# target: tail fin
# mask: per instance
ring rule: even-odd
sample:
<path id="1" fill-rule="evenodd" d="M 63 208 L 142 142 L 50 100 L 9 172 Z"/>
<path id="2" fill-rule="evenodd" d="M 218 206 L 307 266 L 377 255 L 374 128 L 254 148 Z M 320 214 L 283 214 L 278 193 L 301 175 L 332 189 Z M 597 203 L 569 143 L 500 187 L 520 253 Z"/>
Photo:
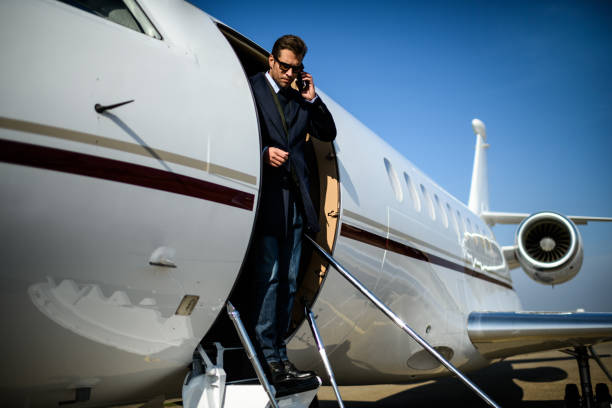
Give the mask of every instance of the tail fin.
<path id="1" fill-rule="evenodd" d="M 487 158 L 486 151 L 489 146 L 486 142 L 486 129 L 484 123 L 478 119 L 472 119 L 472 125 L 476 138 L 476 145 L 472 177 L 471 186 L 468 204 L 469 209 L 476 214 L 480 215 L 481 213 L 489 211 L 489 196 L 488 181 Z"/>

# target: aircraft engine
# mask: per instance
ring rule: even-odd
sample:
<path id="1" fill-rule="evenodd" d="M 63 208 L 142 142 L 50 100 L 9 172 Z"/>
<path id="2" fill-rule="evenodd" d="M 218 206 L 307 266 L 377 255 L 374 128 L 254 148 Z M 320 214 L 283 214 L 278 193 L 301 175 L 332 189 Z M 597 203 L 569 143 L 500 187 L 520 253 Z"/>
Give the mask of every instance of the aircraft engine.
<path id="1" fill-rule="evenodd" d="M 565 282 L 573 278 L 579 271 L 582 265 L 583 255 L 582 239 L 574 223 L 562 215 L 550 212 L 540 212 L 527 217 L 519 226 L 516 235 L 516 257 L 523 270 L 534 280 L 542 284 L 553 285 Z"/>

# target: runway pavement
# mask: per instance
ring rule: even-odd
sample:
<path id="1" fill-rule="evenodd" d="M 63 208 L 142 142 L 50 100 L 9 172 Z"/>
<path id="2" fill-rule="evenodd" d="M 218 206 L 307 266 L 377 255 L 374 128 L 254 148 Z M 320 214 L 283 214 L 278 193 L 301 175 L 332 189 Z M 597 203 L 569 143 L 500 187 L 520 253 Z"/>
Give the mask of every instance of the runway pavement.
<path id="1" fill-rule="evenodd" d="M 477 372 L 466 374 L 475 383 L 499 405 L 505 408 L 544 408 L 563 407 L 565 385 L 569 383 L 579 384 L 579 375 L 576 360 L 567 354 L 557 351 L 548 351 L 512 357 Z M 484 407 L 488 406 L 463 385 L 457 378 L 444 378 L 438 380 L 406 385 L 384 385 L 339 387 L 346 408 L 384 408 L 409 407 L 413 408 L 430 407 Z M 338 407 L 332 388 L 327 386 L 321 388 L 318 395 L 320 408 Z M 594 347 L 608 371 L 612 371 L 612 342 Z M 594 360 L 590 360 L 590 365 L 593 388 L 598 383 L 606 383 L 612 390 L 612 384 Z"/>

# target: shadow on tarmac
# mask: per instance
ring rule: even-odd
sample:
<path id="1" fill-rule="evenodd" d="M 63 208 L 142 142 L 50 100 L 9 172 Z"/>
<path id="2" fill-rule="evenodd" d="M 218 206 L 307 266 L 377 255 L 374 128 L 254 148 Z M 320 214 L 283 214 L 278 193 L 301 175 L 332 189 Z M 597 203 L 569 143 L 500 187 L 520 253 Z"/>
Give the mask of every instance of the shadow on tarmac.
<path id="1" fill-rule="evenodd" d="M 501 407 L 532 408 L 539 407 L 543 408 L 564 407 L 563 400 L 541 401 L 523 401 L 524 393 L 523 389 L 515 383 L 514 379 L 535 384 L 565 380 L 569 377 L 567 372 L 561 368 L 549 366 L 543 366 L 531 368 L 513 368 L 512 364 L 516 364 L 521 361 L 513 360 L 500 362 L 491 366 L 468 375 L 470 379 Z M 458 406 L 463 407 L 487 407 L 489 406 L 464 385 L 459 379 L 448 377 L 419 385 L 413 384 L 407 389 L 388 396 L 377 401 L 344 401 L 346 408 L 382 407 L 387 408 L 405 407 L 409 406 L 413 408 Z M 335 400 L 320 400 L 319 408 L 330 408 L 339 406 Z M 559 359 L 541 359 L 544 360 L 568 360 L 563 357 Z"/>

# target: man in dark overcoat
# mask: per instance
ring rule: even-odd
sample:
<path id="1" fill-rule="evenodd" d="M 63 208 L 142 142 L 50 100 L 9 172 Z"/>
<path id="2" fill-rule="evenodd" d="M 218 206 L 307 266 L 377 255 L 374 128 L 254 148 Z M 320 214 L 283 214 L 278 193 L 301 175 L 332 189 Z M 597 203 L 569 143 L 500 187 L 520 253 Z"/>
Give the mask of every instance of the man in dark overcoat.
<path id="1" fill-rule="evenodd" d="M 252 250 L 255 286 L 255 337 L 261 353 L 265 359 L 273 383 L 312 377 L 315 373 L 298 370 L 288 359 L 285 340 L 290 322 L 300 261 L 302 233 L 318 233 L 317 209 L 310 199 L 308 169 L 305 157 L 306 134 L 324 141 L 334 141 L 336 134 L 336 128 L 332 116 L 321 99 L 316 93 L 312 75 L 304 71 L 302 61 L 308 49 L 303 40 L 293 35 L 285 35 L 277 40 L 269 57 L 269 71 L 251 76 L 250 81 L 257 105 L 262 135 L 263 174 L 256 235 Z M 293 89 L 290 84 L 301 79 L 300 90 Z"/>

